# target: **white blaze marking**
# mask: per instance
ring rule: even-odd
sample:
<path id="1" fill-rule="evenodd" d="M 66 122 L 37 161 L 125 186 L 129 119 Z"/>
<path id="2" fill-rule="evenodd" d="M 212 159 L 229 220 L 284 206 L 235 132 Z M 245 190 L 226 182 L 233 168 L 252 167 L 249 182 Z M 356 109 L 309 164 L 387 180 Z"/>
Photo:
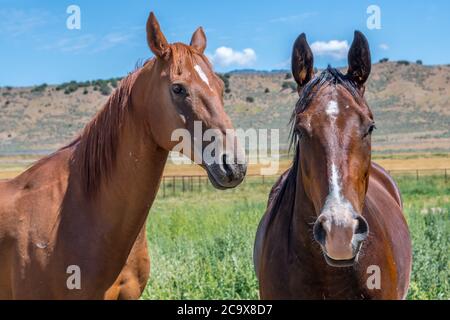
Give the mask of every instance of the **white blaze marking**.
<path id="1" fill-rule="evenodd" d="M 330 142 L 331 152 L 330 156 L 329 177 L 329 193 L 326 199 L 325 205 L 322 212 L 333 218 L 334 223 L 338 225 L 340 224 L 344 224 L 346 220 L 352 219 L 351 214 L 351 204 L 346 200 L 342 194 L 341 177 L 340 173 L 336 164 L 338 141 L 336 123 L 337 117 L 339 113 L 339 108 L 338 103 L 334 100 L 330 100 L 326 109 L 326 113 L 329 117 L 331 124 L 332 138 Z M 329 221 L 324 227 L 329 231 L 331 227 L 331 223 Z"/>
<path id="2" fill-rule="evenodd" d="M 336 123 L 335 125 L 336 118 L 339 113 L 339 108 L 337 102 L 334 100 L 330 100 L 327 106 L 326 113 L 330 116 L 333 138 L 332 145 L 333 143 L 332 149 L 331 160 L 332 162 L 330 171 L 330 196 L 338 202 L 336 203 L 341 203 L 341 196 L 340 177 L 334 161 L 335 161 L 336 153 L 335 149 L 337 146 L 337 138 Z"/>
<path id="3" fill-rule="evenodd" d="M 341 194 L 340 179 L 338 171 L 335 164 L 333 162 L 331 168 L 330 187 L 330 195 L 336 200 L 337 200 L 339 204 L 341 201 Z"/>
<path id="4" fill-rule="evenodd" d="M 333 100 L 332 100 L 328 103 L 327 107 L 326 112 L 329 116 L 334 116 L 334 117 L 338 115 L 339 111 L 337 102 Z"/>
<path id="5" fill-rule="evenodd" d="M 199 76 L 202 80 L 203 81 L 207 84 L 210 89 L 211 89 L 210 86 L 208 77 L 206 75 L 202 69 L 199 65 L 195 65 L 194 68 Z"/>

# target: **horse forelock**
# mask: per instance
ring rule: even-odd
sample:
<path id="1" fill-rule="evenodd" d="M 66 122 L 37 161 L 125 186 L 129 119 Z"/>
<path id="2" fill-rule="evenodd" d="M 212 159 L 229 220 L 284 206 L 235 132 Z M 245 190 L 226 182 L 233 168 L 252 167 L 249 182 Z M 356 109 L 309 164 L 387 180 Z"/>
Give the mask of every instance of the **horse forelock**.
<path id="1" fill-rule="evenodd" d="M 290 122 L 291 129 L 290 127 L 289 149 L 291 149 L 293 145 L 297 146 L 297 142 L 299 137 L 299 133 L 295 127 L 296 123 L 295 120 L 297 115 L 307 110 L 316 96 L 320 89 L 331 85 L 335 86 L 340 85 L 351 94 L 351 95 L 358 103 L 363 104 L 363 99 L 364 99 L 355 82 L 335 68 L 329 66 L 304 86 L 300 92 L 300 95 L 298 100 L 291 115 Z"/>

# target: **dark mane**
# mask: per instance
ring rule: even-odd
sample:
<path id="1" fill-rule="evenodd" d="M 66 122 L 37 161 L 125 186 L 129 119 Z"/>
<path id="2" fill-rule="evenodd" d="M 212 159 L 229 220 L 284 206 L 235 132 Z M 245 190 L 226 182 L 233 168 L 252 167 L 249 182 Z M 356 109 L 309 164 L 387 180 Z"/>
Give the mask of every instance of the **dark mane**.
<path id="1" fill-rule="evenodd" d="M 117 89 L 113 92 L 104 106 L 90 122 L 86 126 L 79 137 L 78 137 L 69 145 L 74 145 L 76 148 L 73 155 L 75 164 L 79 171 L 83 187 L 88 195 L 94 195 L 100 186 L 101 177 L 108 178 L 112 170 L 115 163 L 121 128 L 127 111 L 131 106 L 131 90 L 140 68 L 123 79 L 120 83 Z"/>
<path id="2" fill-rule="evenodd" d="M 290 149 L 293 145 L 297 145 L 298 136 L 298 132 L 295 128 L 295 119 L 298 114 L 303 112 L 307 109 L 311 102 L 322 87 L 331 85 L 335 86 L 340 85 L 344 87 L 357 101 L 361 101 L 363 98 L 354 81 L 336 69 L 329 66 L 324 70 L 320 74 L 316 76 L 302 88 L 299 99 L 295 107 L 291 116 L 290 123 L 291 127 L 290 132 L 290 143 L 289 141 Z"/>

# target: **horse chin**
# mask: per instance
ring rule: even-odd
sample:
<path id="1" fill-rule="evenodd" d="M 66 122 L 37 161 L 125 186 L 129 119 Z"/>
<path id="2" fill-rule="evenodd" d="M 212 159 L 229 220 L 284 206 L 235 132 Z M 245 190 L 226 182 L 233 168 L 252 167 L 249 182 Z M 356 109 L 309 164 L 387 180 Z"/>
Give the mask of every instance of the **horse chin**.
<path id="1" fill-rule="evenodd" d="M 214 188 L 221 190 L 231 189 L 230 188 L 232 187 L 228 187 L 224 186 L 217 182 L 217 181 L 213 174 L 212 174 L 208 171 L 207 170 L 208 177 L 210 181 Z"/>
<path id="2" fill-rule="evenodd" d="M 214 188 L 218 189 L 219 190 L 224 190 L 233 188 L 236 186 L 230 186 L 224 185 L 220 183 L 219 183 L 214 174 L 209 171 L 211 170 L 206 169 L 208 176 L 209 179 Z"/>
<path id="3" fill-rule="evenodd" d="M 342 260 L 337 260 L 330 257 L 325 253 L 324 252 L 324 257 L 327 264 L 332 267 L 342 267 L 340 268 L 347 267 L 353 267 L 357 261 L 357 255 L 354 257 L 350 259 Z"/>

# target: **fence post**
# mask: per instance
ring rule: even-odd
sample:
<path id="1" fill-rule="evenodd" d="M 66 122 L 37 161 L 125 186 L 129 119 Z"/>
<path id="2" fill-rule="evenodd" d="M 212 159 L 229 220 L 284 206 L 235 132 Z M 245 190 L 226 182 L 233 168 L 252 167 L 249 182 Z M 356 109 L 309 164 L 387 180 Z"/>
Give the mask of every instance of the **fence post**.
<path id="1" fill-rule="evenodd" d="M 166 181 L 165 177 L 163 177 L 163 182 L 162 180 L 163 186 L 163 197 L 166 197 L 166 185 L 165 181 Z"/>
<path id="2" fill-rule="evenodd" d="M 201 191 L 201 176 L 198 176 L 198 190 Z"/>
<path id="3" fill-rule="evenodd" d="M 419 180 L 419 170 L 416 170 L 416 180 Z"/>
<path id="4" fill-rule="evenodd" d="M 193 183 L 193 176 L 191 176 L 190 179 L 190 187 L 192 193 L 194 188 Z"/>
<path id="5" fill-rule="evenodd" d="M 173 180 L 172 183 L 173 195 L 175 195 L 176 191 L 175 181 L 176 183 L 175 179 L 175 176 L 173 176 L 172 179 Z"/>
<path id="6" fill-rule="evenodd" d="M 262 175 L 262 184 L 265 184 L 265 177 L 266 176 Z"/>
<path id="7" fill-rule="evenodd" d="M 445 175 L 444 173 L 445 177 L 445 182 L 446 184 L 448 180 L 447 169 L 445 169 Z"/>
<path id="8" fill-rule="evenodd" d="M 185 191 L 185 178 L 186 177 L 182 176 L 182 188 L 183 194 Z"/>

